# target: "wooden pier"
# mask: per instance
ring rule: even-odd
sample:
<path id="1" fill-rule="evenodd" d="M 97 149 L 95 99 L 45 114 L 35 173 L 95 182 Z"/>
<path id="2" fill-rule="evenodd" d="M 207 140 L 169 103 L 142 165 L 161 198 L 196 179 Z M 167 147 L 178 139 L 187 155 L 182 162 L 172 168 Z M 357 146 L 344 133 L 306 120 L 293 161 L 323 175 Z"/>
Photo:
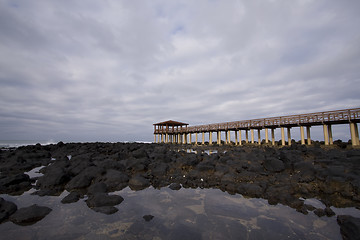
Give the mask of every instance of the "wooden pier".
<path id="1" fill-rule="evenodd" d="M 191 135 L 195 134 L 195 144 L 199 144 L 198 134 L 201 134 L 201 144 L 205 144 L 205 134 L 209 134 L 209 145 L 214 144 L 213 139 L 213 133 L 217 133 L 216 143 L 220 145 L 222 142 L 220 133 L 225 132 L 225 144 L 231 144 L 230 135 L 234 131 L 236 145 L 242 145 L 242 132 L 245 132 L 245 143 L 251 143 L 255 144 L 255 130 L 258 133 L 257 144 L 261 144 L 262 140 L 260 132 L 263 128 L 265 131 L 265 143 L 270 143 L 275 146 L 275 129 L 281 128 L 281 140 L 283 147 L 287 143 L 291 146 L 291 129 L 297 127 L 300 129 L 301 144 L 311 144 L 311 137 L 310 130 L 312 126 L 321 125 L 323 126 L 324 139 L 325 145 L 329 145 L 333 144 L 332 129 L 332 125 L 341 124 L 349 124 L 352 143 L 353 146 L 359 146 L 359 139 L 358 124 L 360 121 L 360 108 L 348 109 L 313 113 L 294 115 L 275 117 L 247 120 L 192 126 L 188 124 L 171 120 L 154 124 L 154 142 L 159 143 L 175 143 L 182 144 L 193 143 Z M 287 133 L 287 140 L 285 137 L 285 128 Z M 271 140 L 269 137 L 269 129 L 271 132 Z M 306 142 L 305 139 L 305 127 L 306 129 Z M 249 132 L 250 130 L 251 139 L 249 139 Z"/>

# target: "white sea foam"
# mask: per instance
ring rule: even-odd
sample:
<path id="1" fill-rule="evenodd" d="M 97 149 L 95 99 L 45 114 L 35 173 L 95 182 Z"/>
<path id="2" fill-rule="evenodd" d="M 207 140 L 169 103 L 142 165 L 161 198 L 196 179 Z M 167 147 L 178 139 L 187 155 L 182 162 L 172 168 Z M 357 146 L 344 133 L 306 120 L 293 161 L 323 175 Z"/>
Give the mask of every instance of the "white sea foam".
<path id="1" fill-rule="evenodd" d="M 0 148 L 15 148 L 23 146 L 34 145 L 35 145 L 38 143 L 42 145 L 56 144 L 55 143 L 55 141 L 51 140 L 0 140 Z"/>

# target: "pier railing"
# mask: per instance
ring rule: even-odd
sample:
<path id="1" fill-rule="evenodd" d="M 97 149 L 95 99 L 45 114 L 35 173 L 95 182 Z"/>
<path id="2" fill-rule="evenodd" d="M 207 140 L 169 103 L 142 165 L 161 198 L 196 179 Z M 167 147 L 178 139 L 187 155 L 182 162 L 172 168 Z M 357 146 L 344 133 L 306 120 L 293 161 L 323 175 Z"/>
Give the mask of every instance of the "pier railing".
<path id="1" fill-rule="evenodd" d="M 204 125 L 190 126 L 185 128 L 179 129 L 173 129 L 168 132 L 166 130 L 154 132 L 156 133 L 188 133 L 211 132 L 231 130 L 261 129 L 266 128 L 290 127 L 297 126 L 309 126 L 327 124 L 341 124 L 353 122 L 360 122 L 360 108 L 352 108 L 354 109 L 349 109 L 332 111 L 320 112 L 304 114 L 275 117 L 229 122 L 209 124 Z"/>

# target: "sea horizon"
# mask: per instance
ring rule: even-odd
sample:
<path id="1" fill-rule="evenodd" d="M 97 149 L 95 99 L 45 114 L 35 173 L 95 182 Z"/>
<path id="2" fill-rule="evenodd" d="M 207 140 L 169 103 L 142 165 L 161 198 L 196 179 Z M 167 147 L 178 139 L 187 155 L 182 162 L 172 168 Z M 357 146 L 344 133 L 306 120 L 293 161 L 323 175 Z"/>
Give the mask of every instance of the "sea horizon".
<path id="1" fill-rule="evenodd" d="M 36 144 L 47 145 L 56 144 L 60 142 L 67 143 L 93 143 L 97 142 L 112 143 L 151 143 L 153 142 L 145 141 L 66 141 L 58 140 L 60 141 L 50 140 L 0 140 L 0 148 L 15 148 L 23 146 L 36 145 Z"/>

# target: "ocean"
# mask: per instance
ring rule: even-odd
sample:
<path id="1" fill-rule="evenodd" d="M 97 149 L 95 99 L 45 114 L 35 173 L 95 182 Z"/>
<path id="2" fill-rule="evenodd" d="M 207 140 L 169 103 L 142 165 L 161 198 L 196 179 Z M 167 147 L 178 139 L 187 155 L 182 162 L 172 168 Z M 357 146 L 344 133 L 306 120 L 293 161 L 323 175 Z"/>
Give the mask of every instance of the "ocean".
<path id="1" fill-rule="evenodd" d="M 34 145 L 38 143 L 39 143 L 42 145 L 46 145 L 58 143 L 56 141 L 52 140 L 0 140 L 0 148 L 16 148 L 21 146 Z"/>
<path id="2" fill-rule="evenodd" d="M 60 141 L 48 140 L 0 140 L 0 148 L 15 148 L 23 146 L 31 145 L 35 145 L 39 143 L 42 145 L 56 144 Z M 137 143 L 150 143 L 152 142 L 144 141 L 134 141 Z M 130 141 L 123 141 L 124 143 L 128 143 Z M 69 142 L 63 141 L 64 143 L 68 143 Z M 87 141 L 90 142 L 96 142 L 94 141 Z M 86 141 L 82 142 L 85 143 L 85 142 Z M 111 142 L 114 143 L 116 142 Z"/>

